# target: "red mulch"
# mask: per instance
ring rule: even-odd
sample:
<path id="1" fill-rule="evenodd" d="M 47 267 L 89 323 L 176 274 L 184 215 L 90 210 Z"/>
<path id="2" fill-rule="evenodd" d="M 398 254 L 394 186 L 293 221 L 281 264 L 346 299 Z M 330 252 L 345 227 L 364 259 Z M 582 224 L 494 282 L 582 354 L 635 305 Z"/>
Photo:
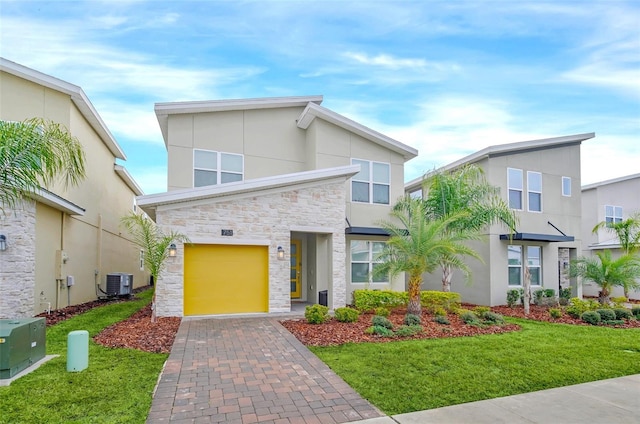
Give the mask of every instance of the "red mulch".
<path id="1" fill-rule="evenodd" d="M 504 316 L 529 319 L 554 323 L 560 323 L 576 325 L 592 325 L 583 321 L 579 318 L 574 318 L 569 315 L 563 310 L 560 318 L 555 319 L 550 316 L 549 311 L 549 307 L 543 306 L 531 305 L 529 315 L 525 316 L 523 306 L 519 305 L 512 308 L 507 306 L 496 306 L 491 308 L 493 312 L 499 313 Z M 621 325 L 609 326 L 615 328 L 640 328 L 640 320 L 625 320 L 625 323 Z"/>
<path id="2" fill-rule="evenodd" d="M 281 321 L 282 325 L 305 345 L 316 346 L 327 346 L 347 343 L 378 342 L 387 342 L 401 340 L 412 340 L 451 337 L 472 336 L 484 334 L 499 334 L 519 330 L 520 326 L 513 324 L 495 325 L 482 328 L 465 324 L 456 314 L 448 314 L 450 325 L 437 324 L 433 320 L 434 316 L 423 311 L 421 318 L 421 323 L 424 329 L 422 333 L 406 337 L 387 337 L 366 334 L 365 330 L 371 326 L 372 314 L 361 314 L 357 322 L 353 323 L 342 323 L 333 318 L 322 324 L 310 324 L 303 319 Z M 388 319 L 393 323 L 394 327 L 402 325 L 406 309 L 394 309 Z"/>

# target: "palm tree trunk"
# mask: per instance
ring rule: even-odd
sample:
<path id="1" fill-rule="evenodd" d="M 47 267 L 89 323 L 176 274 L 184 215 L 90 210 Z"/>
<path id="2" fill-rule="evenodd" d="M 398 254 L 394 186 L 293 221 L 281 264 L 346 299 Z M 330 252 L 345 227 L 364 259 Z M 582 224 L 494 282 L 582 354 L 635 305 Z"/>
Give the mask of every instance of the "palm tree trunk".
<path id="1" fill-rule="evenodd" d="M 609 290 L 605 287 L 603 286 L 601 292 L 600 290 L 598 300 L 600 304 L 605 305 L 609 305 L 610 301 L 610 294 Z"/>
<path id="2" fill-rule="evenodd" d="M 451 282 L 453 270 L 450 264 L 442 264 L 442 270 L 443 274 L 442 279 L 442 291 L 445 292 L 450 292 L 451 290 Z"/>
<path id="3" fill-rule="evenodd" d="M 407 313 L 416 315 L 420 316 L 421 312 L 420 291 L 422 283 L 422 275 L 416 276 L 410 276 L 408 287 L 408 294 L 409 300 L 407 308 Z"/>
<path id="4" fill-rule="evenodd" d="M 525 316 L 528 316 L 530 312 L 531 290 L 531 276 L 530 272 L 529 267 L 525 267 L 524 270 L 523 288 L 524 290 L 524 312 Z"/>

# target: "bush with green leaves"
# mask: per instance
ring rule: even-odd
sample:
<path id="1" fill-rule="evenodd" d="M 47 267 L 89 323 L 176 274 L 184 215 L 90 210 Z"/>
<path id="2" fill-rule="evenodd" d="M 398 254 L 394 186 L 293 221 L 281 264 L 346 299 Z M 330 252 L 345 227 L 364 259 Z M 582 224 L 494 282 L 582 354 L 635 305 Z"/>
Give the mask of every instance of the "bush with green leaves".
<path id="1" fill-rule="evenodd" d="M 616 315 L 613 309 L 598 309 L 595 311 L 599 313 L 602 320 L 605 321 L 615 320 L 616 319 Z"/>
<path id="2" fill-rule="evenodd" d="M 391 337 L 395 334 L 392 330 L 382 326 L 376 325 L 372 325 L 374 326 L 368 327 L 365 331 L 365 333 L 378 335 L 386 337 Z"/>
<path id="3" fill-rule="evenodd" d="M 631 311 L 632 315 L 638 319 L 640 319 L 640 307 L 632 307 Z"/>
<path id="4" fill-rule="evenodd" d="M 484 313 L 482 317 L 485 323 L 493 325 L 496 324 L 500 324 L 504 323 L 504 319 L 502 315 L 489 311 L 488 311 Z"/>
<path id="5" fill-rule="evenodd" d="M 491 311 L 491 308 L 487 306 L 475 306 L 473 309 L 473 311 L 477 317 L 482 318 L 484 317 L 484 314 Z"/>
<path id="6" fill-rule="evenodd" d="M 391 312 L 389 308 L 381 306 L 374 309 L 374 311 L 375 315 L 386 317 L 388 317 L 389 316 Z"/>
<path id="7" fill-rule="evenodd" d="M 512 289 L 507 291 L 507 304 L 509 307 L 513 307 L 517 304 L 521 297 L 520 290 L 516 289 Z"/>
<path id="8" fill-rule="evenodd" d="M 313 324 L 322 324 L 330 319 L 328 312 L 329 308 L 325 306 L 318 304 L 310 305 L 305 307 L 305 317 L 308 323 Z"/>
<path id="9" fill-rule="evenodd" d="M 445 316 L 438 315 L 434 317 L 433 321 L 439 324 L 446 325 L 450 325 L 450 323 L 449 319 Z"/>
<path id="10" fill-rule="evenodd" d="M 632 319 L 633 315 L 632 315 L 631 311 L 625 308 L 615 308 L 614 310 L 615 316 L 617 320 L 627 320 Z"/>
<path id="11" fill-rule="evenodd" d="M 626 321 L 622 320 L 603 320 L 602 319 L 601 324 L 609 326 L 624 325 Z"/>
<path id="12" fill-rule="evenodd" d="M 468 312 L 465 312 L 460 315 L 460 319 L 466 324 L 476 324 L 480 323 L 478 316 L 474 313 L 470 311 L 466 311 Z"/>
<path id="13" fill-rule="evenodd" d="M 416 325 L 420 325 L 421 323 L 421 317 L 417 315 L 413 314 L 406 314 L 403 321 L 404 324 L 409 326 Z"/>
<path id="14" fill-rule="evenodd" d="M 593 310 L 594 311 L 587 311 L 581 314 L 581 320 L 592 325 L 598 325 L 601 321 L 602 320 L 600 315 L 597 311 Z"/>
<path id="15" fill-rule="evenodd" d="M 549 312 L 551 318 L 556 319 L 560 318 L 562 316 L 562 312 L 561 309 L 557 308 L 550 308 L 548 312 Z"/>
<path id="16" fill-rule="evenodd" d="M 388 290 L 359 289 L 353 292 L 353 303 L 356 308 L 361 311 L 373 311 L 379 307 L 383 307 L 391 309 L 396 307 L 407 306 L 408 302 L 408 293 Z M 448 312 L 453 312 L 460 308 L 461 302 L 460 294 L 455 292 L 427 291 L 420 292 L 421 304 L 427 311 L 432 312 L 435 308 L 440 307 L 444 308 Z"/>
<path id="17" fill-rule="evenodd" d="M 580 318 L 583 313 L 589 311 L 594 311 L 603 307 L 599 302 L 591 299 L 585 300 L 575 297 L 570 299 L 569 305 L 566 309 L 566 312 L 571 316 L 575 318 Z"/>
<path id="18" fill-rule="evenodd" d="M 424 331 L 424 329 L 419 325 L 402 325 L 397 328 L 394 333 L 396 336 L 405 337 L 412 336 L 420 333 Z"/>
<path id="19" fill-rule="evenodd" d="M 571 297 L 571 289 L 572 288 L 569 287 L 565 288 L 561 288 L 559 292 L 559 301 L 560 305 L 568 305 Z"/>
<path id="20" fill-rule="evenodd" d="M 357 321 L 359 316 L 359 312 L 355 309 L 347 307 L 343 307 L 335 309 L 335 317 L 337 321 L 347 323 L 352 323 Z"/>
<path id="21" fill-rule="evenodd" d="M 374 327 L 377 326 L 384 327 L 388 329 L 392 329 L 393 325 L 390 320 L 385 317 L 377 315 L 374 315 L 372 319 L 372 324 Z"/>
<path id="22" fill-rule="evenodd" d="M 624 306 L 624 304 L 629 300 L 624 296 L 620 296 L 622 297 L 614 297 L 610 299 L 613 304 L 615 308 L 620 308 Z"/>

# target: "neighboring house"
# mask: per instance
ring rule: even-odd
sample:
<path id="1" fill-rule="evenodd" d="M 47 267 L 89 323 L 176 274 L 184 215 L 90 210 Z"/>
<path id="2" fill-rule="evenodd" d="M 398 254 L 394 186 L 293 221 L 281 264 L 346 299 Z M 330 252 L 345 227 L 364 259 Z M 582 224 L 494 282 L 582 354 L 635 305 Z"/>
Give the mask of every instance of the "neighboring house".
<path id="1" fill-rule="evenodd" d="M 163 229 L 180 231 L 190 238 L 191 244 L 178 244 L 176 257 L 171 257 L 156 286 L 156 309 L 159 316 L 185 316 L 234 313 L 274 313 L 290 311 L 292 302 L 327 303 L 330 308 L 337 308 L 351 302 L 351 292 L 359 287 L 404 289 L 404 279 L 372 278 L 370 274 L 377 253 L 388 237 L 377 223 L 388 218 L 391 207 L 404 192 L 404 163 L 418 154 L 414 149 L 321 106 L 322 96 L 166 103 L 156 104 L 155 110 L 168 152 L 168 192 L 138 197 L 138 203 Z"/>
<path id="2" fill-rule="evenodd" d="M 581 239 L 580 146 L 583 141 L 594 137 L 594 133 L 588 133 L 561 137 L 513 143 L 488 147 L 442 168 L 440 171 L 451 171 L 466 164 L 475 164 L 483 170 L 489 183 L 499 188 L 503 199 L 516 211 L 519 222 L 511 238 L 509 229 L 503 225 L 496 224 L 489 228 L 482 241 L 471 243 L 483 259 L 484 263 L 471 258 L 466 261 L 472 272 L 471 284 L 466 284 L 459 270 L 454 273 L 452 290 L 461 293 L 463 302 L 491 306 L 505 304 L 508 290 L 522 287 L 525 267 L 530 267 L 532 291 L 543 288 L 557 289 L 571 285 L 574 295 L 579 295 L 580 287 L 568 278 L 566 272 L 570 260 L 576 258 L 581 249 Z M 441 290 L 441 275 L 437 272 L 425 277 L 424 289 Z M 413 196 L 421 196 L 423 177 L 407 183 L 405 191 Z"/>
<path id="3" fill-rule="evenodd" d="M 8 121 L 20 121 L 36 117 L 48 119 L 63 125 L 82 143 L 86 156 L 86 178 L 78 186 L 65 189 L 59 186 L 45 187 L 20 207 L 0 215 L 0 234 L 6 236 L 6 249 L 0 252 L 0 318 L 30 317 L 47 310 L 95 300 L 99 294 L 98 285 L 104 290 L 106 274 L 117 272 L 133 274 L 135 287 L 148 284 L 148 275 L 142 269 L 142 251 L 129 241 L 119 226 L 120 217 L 136 209 L 135 196 L 144 194 L 125 169 L 116 163 L 116 159 L 125 160 L 125 155 L 80 87 L 4 59 L 0 58 L 0 119 Z"/>
<path id="4" fill-rule="evenodd" d="M 582 222 L 583 256 L 590 256 L 605 249 L 611 249 L 615 258 L 621 254 L 619 241 L 614 233 L 601 228 L 595 235 L 592 230 L 600 222 L 610 222 L 615 223 L 623 221 L 636 213 L 640 213 L 640 173 L 582 186 Z M 590 296 L 597 296 L 600 288 L 595 284 L 583 281 L 584 294 Z M 614 288 L 613 296 L 623 296 L 623 288 Z M 630 298 L 640 299 L 640 291 L 629 292 Z"/>

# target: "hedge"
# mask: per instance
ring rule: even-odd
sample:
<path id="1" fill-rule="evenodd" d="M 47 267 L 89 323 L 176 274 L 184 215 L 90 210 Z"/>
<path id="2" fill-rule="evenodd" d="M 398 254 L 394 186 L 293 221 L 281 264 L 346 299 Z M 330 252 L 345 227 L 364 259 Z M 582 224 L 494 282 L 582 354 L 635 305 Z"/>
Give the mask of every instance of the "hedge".
<path id="1" fill-rule="evenodd" d="M 354 306 L 359 310 L 363 312 L 369 312 L 374 310 L 379 307 L 389 308 L 402 307 L 406 307 L 408 303 L 408 293 L 388 290 L 380 290 L 361 289 L 353 291 Z M 452 292 L 430 291 L 421 291 L 421 305 L 431 312 L 439 308 L 443 308 L 448 312 L 453 312 L 461 307 L 461 298 L 459 293 Z"/>

